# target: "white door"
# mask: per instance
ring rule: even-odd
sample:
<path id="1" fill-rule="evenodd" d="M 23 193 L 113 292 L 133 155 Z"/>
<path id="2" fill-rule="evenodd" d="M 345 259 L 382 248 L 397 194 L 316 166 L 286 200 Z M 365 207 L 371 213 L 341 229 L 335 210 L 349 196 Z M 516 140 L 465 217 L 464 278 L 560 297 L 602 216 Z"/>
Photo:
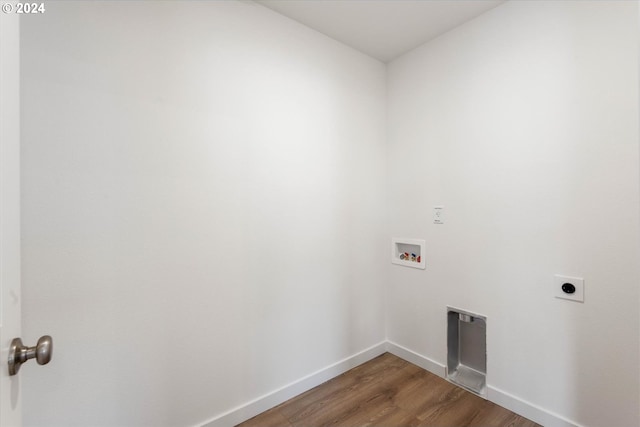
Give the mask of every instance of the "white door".
<path id="1" fill-rule="evenodd" d="M 0 155 L 0 360 L 0 427 L 19 427 L 21 423 L 20 375 L 9 376 L 7 363 L 10 344 L 14 337 L 20 337 L 21 328 L 20 299 L 20 187 L 19 173 L 20 161 L 19 131 L 20 127 L 19 112 L 19 22 L 18 15 L 8 12 L 3 5 L 3 11 L 0 15 Z"/>

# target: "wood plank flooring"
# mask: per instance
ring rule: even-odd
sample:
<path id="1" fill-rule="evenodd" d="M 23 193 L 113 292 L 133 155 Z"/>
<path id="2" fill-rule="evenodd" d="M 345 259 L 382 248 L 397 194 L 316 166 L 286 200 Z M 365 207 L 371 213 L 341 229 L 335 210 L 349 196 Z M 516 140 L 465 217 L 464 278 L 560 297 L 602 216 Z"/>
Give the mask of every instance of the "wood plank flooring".
<path id="1" fill-rule="evenodd" d="M 453 385 L 437 376 L 390 353 L 386 353 L 243 423 L 238 427 L 313 427 L 328 426 L 351 427 L 419 427 L 426 426 L 449 427 L 507 427 L 541 427 L 535 423 Z"/>

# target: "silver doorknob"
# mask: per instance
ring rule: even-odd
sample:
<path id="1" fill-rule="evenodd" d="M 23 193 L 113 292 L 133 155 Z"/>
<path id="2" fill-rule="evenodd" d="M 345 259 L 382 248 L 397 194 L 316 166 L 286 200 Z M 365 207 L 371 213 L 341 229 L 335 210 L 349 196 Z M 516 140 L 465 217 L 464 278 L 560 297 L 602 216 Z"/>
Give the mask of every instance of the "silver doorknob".
<path id="1" fill-rule="evenodd" d="M 51 336 L 45 335 L 39 339 L 36 346 L 30 347 L 24 346 L 20 338 L 15 338 L 13 339 L 10 347 L 8 360 L 9 374 L 11 376 L 17 374 L 21 365 L 30 359 L 35 358 L 38 364 L 41 365 L 47 364 L 51 359 L 53 350 L 53 345 Z"/>

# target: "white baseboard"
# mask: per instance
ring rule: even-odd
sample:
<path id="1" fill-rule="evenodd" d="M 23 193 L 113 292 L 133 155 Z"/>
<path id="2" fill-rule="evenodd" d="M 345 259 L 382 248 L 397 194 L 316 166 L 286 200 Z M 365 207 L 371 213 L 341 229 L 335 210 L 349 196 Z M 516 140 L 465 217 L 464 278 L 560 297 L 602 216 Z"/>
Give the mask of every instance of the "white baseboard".
<path id="1" fill-rule="evenodd" d="M 400 345 L 390 341 L 384 341 L 291 383 L 240 406 L 234 408 L 203 423 L 199 427 L 230 427 L 243 422 L 296 396 L 386 352 L 393 354 L 426 370 L 442 378 L 446 378 L 446 366 Z M 584 427 L 579 424 L 488 384 L 487 389 L 487 399 L 492 402 L 546 427 Z"/>
<path id="2" fill-rule="evenodd" d="M 386 341 L 386 347 L 387 351 L 392 354 L 416 365 L 442 378 L 446 378 L 446 367 L 443 365 L 413 351 L 391 341 Z"/>
<path id="3" fill-rule="evenodd" d="M 280 404 L 333 378 L 386 352 L 386 341 L 383 341 L 358 353 L 346 358 L 306 376 L 300 379 L 242 405 L 232 409 L 207 421 L 199 426 L 203 427 L 228 427 L 236 425 Z"/>
<path id="4" fill-rule="evenodd" d="M 488 384 L 487 389 L 487 396 L 488 400 L 513 412 L 546 427 L 582 427 L 582 425 L 567 419 L 561 416 L 508 393 Z"/>

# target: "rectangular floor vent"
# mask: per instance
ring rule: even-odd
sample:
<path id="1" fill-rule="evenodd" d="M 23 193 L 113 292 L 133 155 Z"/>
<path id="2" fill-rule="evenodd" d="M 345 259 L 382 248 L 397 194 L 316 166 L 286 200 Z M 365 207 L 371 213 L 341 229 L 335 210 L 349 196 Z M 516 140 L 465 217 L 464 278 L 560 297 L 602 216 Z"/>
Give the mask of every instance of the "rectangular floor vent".
<path id="1" fill-rule="evenodd" d="M 451 307 L 447 307 L 447 379 L 452 382 L 474 393 L 486 398 L 486 317 Z"/>

